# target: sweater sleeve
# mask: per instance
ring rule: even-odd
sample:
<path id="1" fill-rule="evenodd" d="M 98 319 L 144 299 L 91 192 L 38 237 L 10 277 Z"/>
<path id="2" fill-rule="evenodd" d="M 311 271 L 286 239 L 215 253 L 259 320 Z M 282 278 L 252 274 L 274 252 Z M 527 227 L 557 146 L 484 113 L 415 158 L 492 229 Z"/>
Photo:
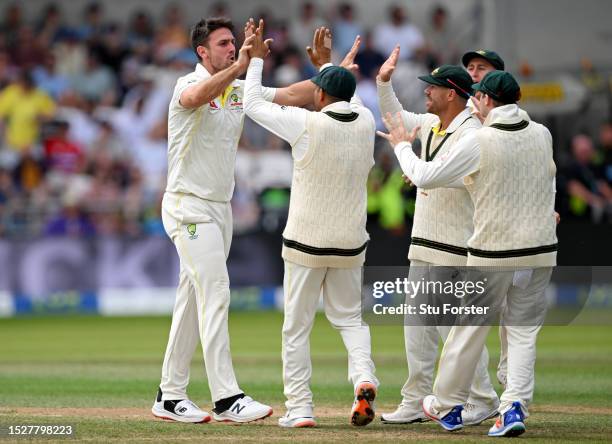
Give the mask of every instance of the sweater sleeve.
<path id="1" fill-rule="evenodd" d="M 428 162 L 419 159 L 412 150 L 412 145 L 408 142 L 402 142 L 396 145 L 394 150 L 403 172 L 417 187 L 425 189 L 444 187 L 462 187 L 462 178 L 478 171 L 480 163 L 480 149 L 477 138 L 473 133 L 460 139 L 453 148 L 438 159 Z"/>

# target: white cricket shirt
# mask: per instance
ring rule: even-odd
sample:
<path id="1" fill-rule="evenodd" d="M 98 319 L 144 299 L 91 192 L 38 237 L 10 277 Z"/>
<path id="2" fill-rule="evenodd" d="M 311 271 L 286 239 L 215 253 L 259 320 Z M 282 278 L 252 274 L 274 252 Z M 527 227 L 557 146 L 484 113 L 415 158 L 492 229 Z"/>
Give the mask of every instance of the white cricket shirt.
<path id="1" fill-rule="evenodd" d="M 234 187 L 234 172 L 236 152 L 243 126 L 244 112 L 243 108 L 244 80 L 234 80 L 227 88 L 223 94 L 209 103 L 197 108 L 188 109 L 182 106 L 179 101 L 182 92 L 192 84 L 208 79 L 212 75 L 198 62 L 194 71 L 178 79 L 174 91 L 169 107 L 168 122 L 168 178 L 166 192 L 186 194 L 203 199 L 220 202 L 229 202 L 232 196 Z M 262 93 L 265 100 L 273 101 L 276 88 L 263 88 Z"/>

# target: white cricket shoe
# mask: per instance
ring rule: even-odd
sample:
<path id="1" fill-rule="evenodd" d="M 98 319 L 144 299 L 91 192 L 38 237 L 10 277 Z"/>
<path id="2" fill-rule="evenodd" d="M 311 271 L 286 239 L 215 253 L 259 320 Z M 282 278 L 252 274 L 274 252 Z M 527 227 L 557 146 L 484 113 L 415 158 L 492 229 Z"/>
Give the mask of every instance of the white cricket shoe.
<path id="1" fill-rule="evenodd" d="M 219 414 L 215 413 L 213 409 L 213 417 L 216 421 L 227 422 L 244 423 L 266 418 L 272 415 L 273 411 L 271 407 L 260 403 L 245 395 L 244 397 L 236 400 L 229 409 Z"/>
<path id="2" fill-rule="evenodd" d="M 162 401 L 162 392 L 159 388 L 156 400 L 151 410 L 154 416 L 162 419 L 188 423 L 205 423 L 210 421 L 211 417 L 209 413 L 200 409 L 200 408 L 191 401 L 187 399 L 178 401 Z"/>
<path id="3" fill-rule="evenodd" d="M 462 417 L 463 425 L 470 426 L 479 425 L 484 421 L 488 419 L 495 418 L 499 414 L 497 409 L 499 405 L 492 407 L 468 402 L 464 405 L 464 409 L 462 412 Z"/>
<path id="4" fill-rule="evenodd" d="M 286 412 L 285 416 L 279 418 L 278 423 L 279 427 L 296 428 L 316 427 L 316 422 L 311 412 L 308 416 L 304 416 L 301 414 L 292 414 L 290 410 Z"/>
<path id="5" fill-rule="evenodd" d="M 415 410 L 401 403 L 394 412 L 390 413 L 385 413 L 381 415 L 381 421 L 386 424 L 406 424 L 422 422 L 429 421 L 429 420 L 423 412 L 422 409 Z"/>

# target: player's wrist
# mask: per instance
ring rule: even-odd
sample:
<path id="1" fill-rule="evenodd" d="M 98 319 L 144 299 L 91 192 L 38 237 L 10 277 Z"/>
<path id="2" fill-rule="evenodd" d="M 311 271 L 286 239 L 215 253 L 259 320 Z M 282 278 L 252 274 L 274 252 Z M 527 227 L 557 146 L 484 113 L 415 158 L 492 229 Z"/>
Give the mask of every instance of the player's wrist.
<path id="1" fill-rule="evenodd" d="M 249 65 L 249 60 L 246 61 L 246 63 L 242 60 L 238 59 L 231 65 L 229 69 L 235 74 L 235 77 L 239 77 L 241 75 L 245 73 Z"/>

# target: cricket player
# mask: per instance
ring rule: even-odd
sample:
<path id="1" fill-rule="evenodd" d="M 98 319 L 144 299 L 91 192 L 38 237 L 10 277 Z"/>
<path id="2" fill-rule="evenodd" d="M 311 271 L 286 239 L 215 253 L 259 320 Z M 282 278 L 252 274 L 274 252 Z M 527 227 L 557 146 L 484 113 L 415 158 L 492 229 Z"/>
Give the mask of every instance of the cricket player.
<path id="1" fill-rule="evenodd" d="M 463 65 L 470 75 L 474 83 L 479 83 L 487 73 L 496 70 L 505 71 L 505 62 L 495 51 L 483 49 L 473 51 L 468 51 L 463 55 L 461 60 Z M 507 337 L 504 325 L 500 324 L 499 330 L 500 346 L 500 358 L 498 364 L 496 375 L 498 382 L 505 388 L 507 376 Z M 476 98 L 469 100 L 467 104 L 470 109 L 471 114 L 483 122 L 484 118 L 480 113 L 477 104 Z M 530 121 L 530 118 L 526 112 L 523 112 L 523 118 Z M 470 403 L 466 403 L 465 410 L 470 410 L 472 407 Z M 477 91 L 476 96 L 481 95 Z"/>
<path id="2" fill-rule="evenodd" d="M 383 115 L 401 113 L 404 125 L 408 128 L 422 128 L 417 134 L 422 143 L 421 158 L 428 160 L 437 159 L 453 149 L 454 145 L 481 127 L 480 121 L 471 115 L 466 105 L 470 95 L 472 80 L 467 72 L 459 66 L 444 65 L 434 70 L 431 75 L 418 77 L 428 84 L 425 90 L 427 114 L 415 114 L 403 110 L 392 88 L 391 79 L 400 51 L 399 45 L 382 66 L 377 77 L 377 83 L 380 107 Z M 445 282 L 452 276 L 459 280 L 462 272 L 455 267 L 465 267 L 467 260 L 467 241 L 473 233 L 473 204 L 466 189 L 445 189 L 425 190 L 418 187 L 409 255 L 410 265 L 409 279 L 415 281 Z M 396 411 L 382 415 L 382 421 L 389 424 L 420 422 L 426 419 L 421 407 L 422 400 L 431 390 L 440 337 L 445 341 L 451 327 L 446 325 L 431 325 L 425 326 L 405 325 L 404 332 L 409 375 L 401 391 L 403 399 Z M 499 400 L 488 375 L 488 351 L 484 348 L 473 380 L 469 401 L 464 412 L 464 424 L 475 425 L 496 415 Z M 422 293 L 415 295 L 416 300 L 427 296 Z"/>
<path id="3" fill-rule="evenodd" d="M 495 70 L 504 71 L 505 67 L 504 61 L 500 55 L 494 51 L 486 49 L 478 49 L 478 50 L 466 52 L 462 57 L 462 63 L 472 78 L 473 82 L 477 83 L 481 81 L 487 73 Z M 505 388 L 507 376 L 507 336 L 503 323 L 499 326 L 500 350 L 500 357 L 497 369 L 496 376 L 499 383 Z M 481 93 L 477 91 L 474 99 L 468 101 L 468 105 L 472 114 L 483 122 L 485 118 L 480 115 L 476 100 Z M 521 108 L 520 113 L 524 120 L 529 121 L 531 117 Z M 555 217 L 557 225 L 560 221 L 560 217 L 559 213 L 555 211 Z M 470 404 L 466 404 L 466 409 L 471 408 Z"/>
<path id="4" fill-rule="evenodd" d="M 557 239 L 555 232 L 556 223 L 554 212 L 556 168 L 553 159 L 552 138 L 547 127 L 524 119 L 516 102 L 520 99 L 520 87 L 511 74 L 500 71 L 489 72 L 473 89 L 482 92 L 478 110 L 485 118 L 484 127 L 463 139 L 447 155 L 427 163 L 415 157 L 411 147 L 418 131 L 407 132 L 401 120 L 387 116 L 385 122 L 391 133 L 385 136 L 393 146 L 403 171 L 418 186 L 426 189 L 449 186 L 465 186 L 475 206 L 474 231 L 468 242 L 468 267 L 507 267 L 501 271 L 488 274 L 487 293 L 495 297 L 501 307 L 508 341 L 508 370 L 506 387 L 501 397 L 498 420 L 489 430 L 489 436 L 517 436 L 525 431 L 525 421 L 534 390 L 534 369 L 536 354 L 536 339 L 546 312 L 545 290 L 556 262 Z M 472 376 L 491 326 L 459 325 L 453 328 L 444 346 L 433 393 L 423 400 L 423 409 L 427 416 L 441 424 L 447 431 L 462 428 L 461 409 L 467 398 Z"/>
<path id="5" fill-rule="evenodd" d="M 278 420 L 281 427 L 315 427 L 313 396 L 309 386 L 311 375 L 309 338 L 319 300 L 322 294 L 327 318 L 339 330 L 348 353 L 349 380 L 353 383 L 355 399 L 351 413 L 351 424 L 361 426 L 370 423 L 375 416 L 373 403 L 378 385 L 372 360 L 369 327 L 362 322 L 361 307 L 361 279 L 366 247 L 369 239 L 366 229 L 367 178 L 374 161 L 375 122 L 372 114 L 354 95 L 356 84 L 355 76 L 343 67 L 327 66 L 311 79 L 316 88 L 312 98 L 316 113 L 298 107 L 284 107 L 265 101 L 261 78 L 266 47 L 260 37 L 253 46 L 245 87 L 245 111 L 250 118 L 291 144 L 294 164 L 288 221 L 283 233 L 284 285 L 284 320 L 282 336 L 283 377 L 287 414 Z M 350 53 L 353 58 L 358 49 L 354 46 Z"/>
<path id="6" fill-rule="evenodd" d="M 231 20 L 222 18 L 201 19 L 193 28 L 191 35 L 192 45 L 199 61 L 192 73 L 178 79 L 169 107 L 168 128 L 168 181 L 162 204 L 162 218 L 166 232 L 175 245 L 180 259 L 180 275 L 169 338 L 163 364 L 161 382 L 152 411 L 155 416 L 176 421 L 194 423 L 211 421 L 211 415 L 190 401 L 187 395 L 190 364 L 198 342 L 202 344 L 205 366 L 214 407 L 212 418 L 218 421 L 242 423 L 264 418 L 272 414 L 271 408 L 246 396 L 236 381 L 231 358 L 228 329 L 228 312 L 230 300 L 229 280 L 226 264 L 232 237 L 232 215 L 230 201 L 233 193 L 235 157 L 244 119 L 243 100 L 245 82 L 236 78 L 246 72 L 249 61 L 249 39 L 253 40 L 254 24 L 252 20 L 245 25 L 245 42 L 237 55 Z M 304 105 L 312 100 L 314 85 L 309 80 L 280 89 L 262 88 L 263 99 L 286 105 Z"/>
<path id="7" fill-rule="evenodd" d="M 505 64 L 503 60 L 495 51 L 480 49 L 473 51 L 468 51 L 463 55 L 461 60 L 463 65 L 470 75 L 474 83 L 479 83 L 487 73 L 496 70 L 504 71 L 505 67 Z M 479 115 L 479 111 L 476 104 L 473 100 L 468 100 L 467 105 L 470 109 L 471 113 L 476 116 L 482 121 L 485 119 Z"/>

